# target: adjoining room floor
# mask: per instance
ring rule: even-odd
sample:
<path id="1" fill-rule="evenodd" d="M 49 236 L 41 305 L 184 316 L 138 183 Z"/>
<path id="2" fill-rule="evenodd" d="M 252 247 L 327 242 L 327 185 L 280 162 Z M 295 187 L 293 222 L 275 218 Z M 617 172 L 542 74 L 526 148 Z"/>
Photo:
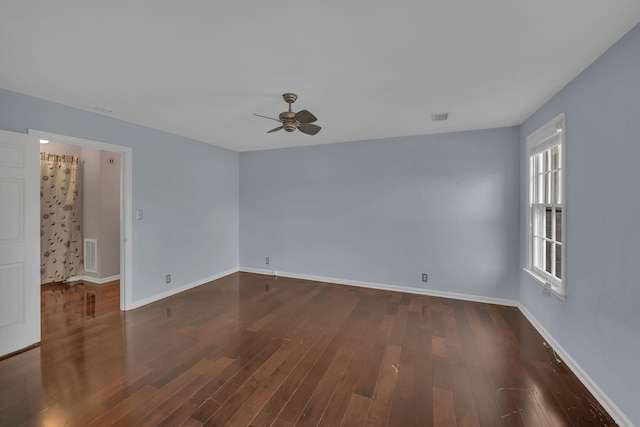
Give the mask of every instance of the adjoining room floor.
<path id="1" fill-rule="evenodd" d="M 75 283 L 42 289 L 42 346 L 0 361 L 0 426 L 202 426 L 475 426 L 612 426 L 616 424 L 578 380 L 543 344 L 543 340 L 517 308 L 245 273 L 237 273 L 130 312 L 119 312 L 119 283 L 100 285 Z"/>

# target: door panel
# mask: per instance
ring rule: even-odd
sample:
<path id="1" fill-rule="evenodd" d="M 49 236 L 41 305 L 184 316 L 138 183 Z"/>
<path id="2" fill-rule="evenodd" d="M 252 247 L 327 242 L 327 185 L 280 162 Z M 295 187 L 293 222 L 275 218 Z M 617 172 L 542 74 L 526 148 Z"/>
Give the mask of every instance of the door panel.
<path id="1" fill-rule="evenodd" d="M 39 203 L 39 144 L 37 138 L 22 134 L 0 131 L 0 356 L 22 349 L 40 341 L 40 308 L 39 251 L 40 208 Z"/>

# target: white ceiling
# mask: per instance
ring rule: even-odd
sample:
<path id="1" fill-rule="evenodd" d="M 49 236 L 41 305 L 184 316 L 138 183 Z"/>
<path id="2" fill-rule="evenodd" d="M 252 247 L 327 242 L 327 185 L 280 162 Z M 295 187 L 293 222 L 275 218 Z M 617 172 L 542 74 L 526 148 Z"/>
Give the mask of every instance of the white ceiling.
<path id="1" fill-rule="evenodd" d="M 235 150 L 243 151 L 518 125 L 640 21 L 640 0 L 395 0 L 308 1 L 258 0 L 108 0 L 0 0 L 0 87 Z M 316 136 L 281 131 L 267 134 L 277 123 L 251 115 L 257 113 L 274 117 L 287 108 L 281 96 L 285 91 L 299 94 L 293 110 L 308 109 L 317 116 L 322 131 Z M 448 122 L 431 123 L 431 113 L 450 112 Z"/>

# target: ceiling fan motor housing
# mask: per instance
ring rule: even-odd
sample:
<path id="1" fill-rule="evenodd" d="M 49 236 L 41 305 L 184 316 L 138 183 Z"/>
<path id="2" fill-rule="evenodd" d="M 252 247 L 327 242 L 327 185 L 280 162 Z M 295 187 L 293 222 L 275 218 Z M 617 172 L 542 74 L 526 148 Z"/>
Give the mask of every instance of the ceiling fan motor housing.
<path id="1" fill-rule="evenodd" d="M 280 113 L 279 117 L 280 121 L 283 123 L 283 129 L 288 132 L 292 132 L 297 129 L 298 125 L 297 121 L 295 119 L 295 113 L 290 111 L 286 112 Z"/>

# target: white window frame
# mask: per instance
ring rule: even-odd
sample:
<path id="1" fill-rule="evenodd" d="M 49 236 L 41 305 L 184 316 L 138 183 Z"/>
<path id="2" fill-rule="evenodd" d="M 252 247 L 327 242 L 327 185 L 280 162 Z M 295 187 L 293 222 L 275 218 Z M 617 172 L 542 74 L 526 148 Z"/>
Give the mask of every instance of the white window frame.
<path id="1" fill-rule="evenodd" d="M 526 265 L 523 270 L 533 277 L 536 281 L 561 299 L 565 299 L 566 295 L 566 184 L 566 134 L 565 115 L 562 113 L 526 137 L 526 176 L 527 180 L 526 211 L 527 215 L 526 230 L 527 237 L 526 242 L 527 254 Z M 561 239 L 560 243 L 561 253 L 560 267 L 561 271 L 561 278 L 558 278 L 544 270 L 534 266 L 534 217 L 533 195 L 535 184 L 536 172 L 533 167 L 533 156 L 554 147 L 560 146 L 560 157 L 559 168 L 557 172 L 560 182 L 559 188 L 560 194 L 560 203 L 544 203 L 561 209 Z M 555 230 L 552 231 L 552 239 L 556 239 Z"/>

